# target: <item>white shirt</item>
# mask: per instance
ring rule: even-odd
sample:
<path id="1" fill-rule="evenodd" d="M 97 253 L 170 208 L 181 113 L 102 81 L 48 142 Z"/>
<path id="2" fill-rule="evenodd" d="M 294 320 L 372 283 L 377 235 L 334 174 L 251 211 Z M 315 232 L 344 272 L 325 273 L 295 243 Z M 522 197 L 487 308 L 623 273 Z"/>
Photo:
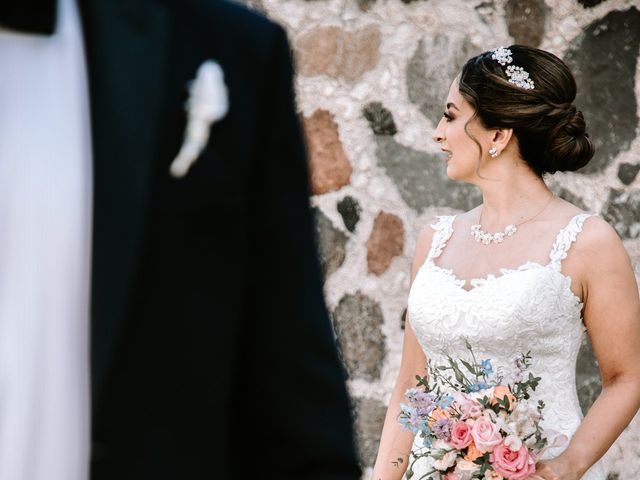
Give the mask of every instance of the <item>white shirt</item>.
<path id="1" fill-rule="evenodd" d="M 85 480 L 88 476 L 89 436 L 89 375 L 88 344 L 92 171 L 88 94 L 79 16 L 74 0 L 60 0 L 57 30 L 53 36 L 27 35 L 0 29 L 0 216 L 0 480 Z"/>

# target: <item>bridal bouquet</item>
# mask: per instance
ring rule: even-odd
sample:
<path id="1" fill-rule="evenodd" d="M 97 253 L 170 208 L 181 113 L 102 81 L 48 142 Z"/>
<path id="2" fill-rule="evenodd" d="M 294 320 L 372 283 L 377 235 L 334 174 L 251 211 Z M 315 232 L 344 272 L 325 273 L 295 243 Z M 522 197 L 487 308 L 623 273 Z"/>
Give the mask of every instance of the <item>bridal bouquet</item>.
<path id="1" fill-rule="evenodd" d="M 540 425 L 545 402 L 531 403 L 529 391 L 537 388 L 540 378 L 527 371 L 532 363 L 529 353 L 514 357 L 511 372 L 499 367 L 495 373 L 490 359 L 477 361 L 469 342 L 465 345 L 471 354 L 468 360 L 447 358 L 447 364 L 434 367 L 430 361 L 428 366 L 429 378 L 417 376 L 418 386 L 405 392 L 409 403 L 401 405 L 398 421 L 423 440 L 423 448 L 414 452 L 406 474 L 407 479 L 413 476 L 413 466 L 418 459 L 426 457 L 431 470 L 417 480 L 523 480 L 535 474 L 537 461 L 544 449 L 562 442 L 562 436 L 553 437 L 555 432 L 543 431 Z"/>

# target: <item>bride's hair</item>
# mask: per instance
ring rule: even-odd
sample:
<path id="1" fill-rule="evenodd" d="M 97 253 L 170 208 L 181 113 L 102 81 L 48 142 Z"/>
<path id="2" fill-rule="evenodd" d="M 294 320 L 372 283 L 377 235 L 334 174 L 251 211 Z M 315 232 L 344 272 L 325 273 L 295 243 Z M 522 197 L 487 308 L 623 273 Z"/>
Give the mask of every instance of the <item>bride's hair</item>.
<path id="1" fill-rule="evenodd" d="M 485 128 L 512 128 L 517 141 L 521 157 L 537 175 L 562 171 L 573 171 L 585 166 L 594 154 L 595 148 L 587 133 L 583 114 L 573 104 L 576 94 L 576 82 L 567 65 L 553 54 L 536 48 L 518 45 L 508 47 L 511 52 L 512 64 L 528 73 L 535 86 L 531 89 L 523 88 L 510 82 L 506 72 L 507 66 L 492 58 L 493 51 L 489 51 L 467 60 L 458 79 L 460 94 L 475 108 L 475 115 Z"/>

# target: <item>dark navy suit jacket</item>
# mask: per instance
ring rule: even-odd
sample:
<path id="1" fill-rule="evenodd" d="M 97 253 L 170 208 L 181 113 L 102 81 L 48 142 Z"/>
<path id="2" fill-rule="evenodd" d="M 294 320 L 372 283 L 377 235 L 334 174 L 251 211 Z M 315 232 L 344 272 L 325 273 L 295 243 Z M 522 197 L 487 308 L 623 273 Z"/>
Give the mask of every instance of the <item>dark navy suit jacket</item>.
<path id="1" fill-rule="evenodd" d="M 88 64 L 94 152 L 94 209 L 91 329 L 92 388 L 92 480 L 231 479 L 269 477 L 284 479 L 358 479 L 360 471 L 355 457 L 349 399 L 324 301 L 313 235 L 306 154 L 294 105 L 290 51 L 284 29 L 243 7 L 224 1 L 200 0 L 79 0 Z M 208 145 L 184 179 L 170 177 L 168 167 L 180 148 L 186 124 L 187 82 L 193 79 L 199 66 L 209 58 L 221 64 L 229 91 L 230 110 L 224 119 L 212 125 Z"/>

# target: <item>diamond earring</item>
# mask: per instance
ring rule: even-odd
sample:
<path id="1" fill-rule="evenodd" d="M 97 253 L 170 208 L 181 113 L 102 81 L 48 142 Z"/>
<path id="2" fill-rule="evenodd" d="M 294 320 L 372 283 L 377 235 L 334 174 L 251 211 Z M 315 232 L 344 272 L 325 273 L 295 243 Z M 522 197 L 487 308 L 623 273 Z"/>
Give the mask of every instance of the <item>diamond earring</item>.
<path id="1" fill-rule="evenodd" d="M 498 155 L 498 151 L 496 147 L 494 146 L 492 146 L 489 150 L 488 152 L 492 158 L 496 158 Z"/>

